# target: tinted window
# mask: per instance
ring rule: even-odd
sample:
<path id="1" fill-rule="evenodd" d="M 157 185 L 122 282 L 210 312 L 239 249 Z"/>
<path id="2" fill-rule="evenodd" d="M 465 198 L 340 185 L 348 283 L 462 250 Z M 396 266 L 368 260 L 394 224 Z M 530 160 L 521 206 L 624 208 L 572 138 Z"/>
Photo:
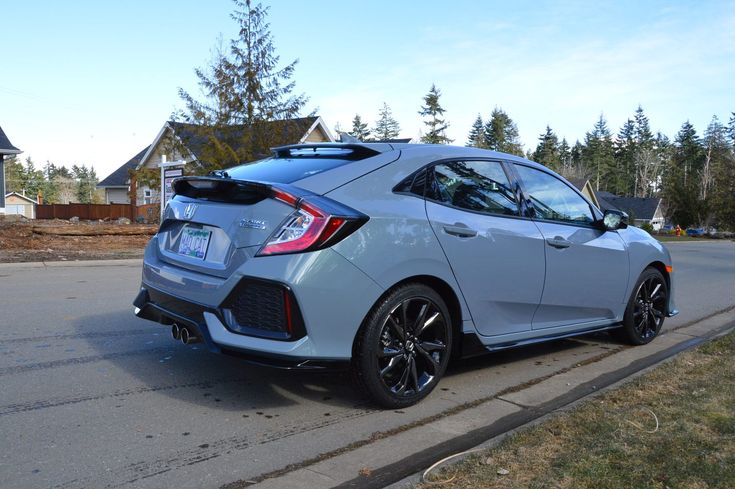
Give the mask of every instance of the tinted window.
<path id="1" fill-rule="evenodd" d="M 491 161 L 463 161 L 436 165 L 434 169 L 434 180 L 430 194 L 434 199 L 459 208 L 488 213 L 512 215 L 518 215 L 518 207 L 514 194 L 510 188 L 510 184 L 504 172 L 500 163 Z"/>
<path id="2" fill-rule="evenodd" d="M 352 160 L 339 158 L 298 157 L 300 158 L 270 158 L 238 166 L 227 170 L 228 174 L 234 179 L 251 180 L 279 183 L 291 183 L 304 178 L 348 164 Z"/>
<path id="3" fill-rule="evenodd" d="M 591 223 L 594 219 L 589 204 L 565 183 L 557 178 L 544 172 L 522 165 L 515 165 L 531 200 L 537 217 L 541 219 L 580 223 Z"/>

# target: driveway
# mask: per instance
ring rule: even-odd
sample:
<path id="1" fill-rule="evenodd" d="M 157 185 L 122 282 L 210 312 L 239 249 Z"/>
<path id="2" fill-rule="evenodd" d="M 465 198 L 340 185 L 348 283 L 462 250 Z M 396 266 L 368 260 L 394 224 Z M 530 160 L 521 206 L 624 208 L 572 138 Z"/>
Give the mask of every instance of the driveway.
<path id="1" fill-rule="evenodd" d="M 336 454 L 352 446 L 436 419 L 447 411 L 458 412 L 482 400 L 531 381 L 593 364 L 624 348 L 603 334 L 512 350 L 476 358 L 452 367 L 437 391 L 419 405 L 406 410 L 382 411 L 373 409 L 351 388 L 348 375 L 285 372 L 249 366 L 231 358 L 210 354 L 201 346 L 188 347 L 172 340 L 168 329 L 133 317 L 130 303 L 139 285 L 140 263 L 121 261 L 58 266 L 0 265 L 0 487 L 218 487 L 229 482 L 259 479 L 261 475 L 315 461 L 324 453 Z M 731 242 L 671 243 L 677 281 L 677 304 L 682 313 L 666 322 L 665 329 L 676 328 L 735 305 L 735 243 Z"/>

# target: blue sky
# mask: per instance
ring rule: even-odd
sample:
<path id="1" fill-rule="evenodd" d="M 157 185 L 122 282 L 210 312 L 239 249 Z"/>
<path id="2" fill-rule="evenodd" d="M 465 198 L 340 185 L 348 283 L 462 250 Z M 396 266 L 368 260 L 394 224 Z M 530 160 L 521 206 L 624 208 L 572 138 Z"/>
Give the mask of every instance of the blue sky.
<path id="1" fill-rule="evenodd" d="M 274 0 L 263 3 L 271 6 L 269 18 L 277 52 L 283 62 L 300 59 L 295 75 L 296 88 L 310 97 L 308 110 L 316 109 L 330 127 L 349 128 L 356 112 L 372 125 L 383 102 L 389 103 L 405 137 L 418 137 L 423 126 L 418 112 L 425 92 L 436 82 L 455 143 L 464 145 L 470 126 L 479 112 L 485 118 L 495 106 L 501 107 L 517 122 L 525 147 L 534 147 L 546 124 L 571 142 L 583 138 L 602 112 L 615 133 L 641 103 L 654 128 L 672 137 L 687 118 L 701 134 L 713 115 L 726 122 L 735 108 L 735 1 L 676 2 L 672 1 L 519 1 L 515 2 L 445 1 L 401 2 L 377 0 L 371 2 Z M 205 65 L 219 36 L 228 41 L 237 31 L 229 15 L 234 5 L 228 0 L 132 0 L 125 2 L 76 1 L 7 2 L 2 8 L 0 43 L 3 71 L 0 77 L 0 124 L 13 143 L 38 163 L 94 165 L 101 179 L 151 142 L 171 113 L 181 107 L 177 87 L 198 93 L 193 68 Z"/>

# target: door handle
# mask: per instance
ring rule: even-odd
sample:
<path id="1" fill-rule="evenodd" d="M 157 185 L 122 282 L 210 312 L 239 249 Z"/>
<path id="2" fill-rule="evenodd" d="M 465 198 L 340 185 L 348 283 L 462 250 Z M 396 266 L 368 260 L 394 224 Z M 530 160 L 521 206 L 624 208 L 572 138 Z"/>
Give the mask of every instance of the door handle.
<path id="1" fill-rule="evenodd" d="M 463 237 L 473 237 L 477 235 L 477 231 L 466 226 L 450 225 L 444 225 L 443 228 L 446 233 L 454 236 Z"/>
<path id="2" fill-rule="evenodd" d="M 547 238 L 546 241 L 550 246 L 561 249 L 570 247 L 572 243 L 561 236 L 557 236 L 553 238 Z"/>

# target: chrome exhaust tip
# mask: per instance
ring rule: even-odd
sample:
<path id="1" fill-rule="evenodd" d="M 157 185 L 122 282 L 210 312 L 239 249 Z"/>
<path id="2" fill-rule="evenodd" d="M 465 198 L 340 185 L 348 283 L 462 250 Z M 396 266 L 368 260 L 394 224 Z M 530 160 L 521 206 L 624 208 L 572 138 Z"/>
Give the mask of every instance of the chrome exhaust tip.
<path id="1" fill-rule="evenodd" d="M 201 342 L 201 338 L 191 333 L 188 328 L 185 327 L 181 329 L 180 336 L 181 340 L 184 344 L 188 345 Z"/>
<path id="2" fill-rule="evenodd" d="M 181 333 L 182 329 L 180 328 L 178 324 L 174 323 L 171 328 L 171 330 L 172 336 L 174 340 L 180 340 L 181 338 Z"/>

